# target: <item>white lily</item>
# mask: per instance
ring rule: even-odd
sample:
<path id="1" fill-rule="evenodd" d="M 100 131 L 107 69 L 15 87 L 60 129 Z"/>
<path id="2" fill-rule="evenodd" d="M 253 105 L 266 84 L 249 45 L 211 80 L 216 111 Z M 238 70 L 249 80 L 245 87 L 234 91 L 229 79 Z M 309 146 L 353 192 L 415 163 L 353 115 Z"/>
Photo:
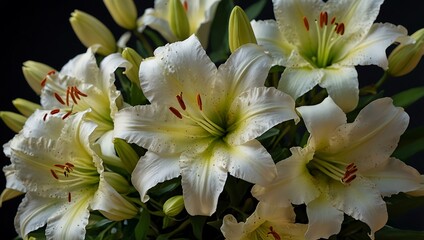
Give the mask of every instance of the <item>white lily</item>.
<path id="1" fill-rule="evenodd" d="M 65 118 L 76 112 L 83 111 L 90 108 L 91 112 L 87 113 L 87 119 L 95 122 L 103 132 L 113 129 L 113 116 L 123 104 L 121 93 L 116 89 L 114 72 L 119 67 L 129 67 L 129 62 L 124 59 L 121 55 L 117 53 L 109 55 L 102 60 L 99 67 L 96 62 L 95 53 L 93 48 L 88 48 L 86 53 L 78 55 L 65 64 L 59 72 L 51 71 L 41 83 L 43 87 L 41 94 L 41 104 L 43 108 L 53 110 L 49 115 L 54 115 L 58 114 Z"/>
<path id="2" fill-rule="evenodd" d="M 305 239 L 304 235 L 307 229 L 307 224 L 295 224 L 295 214 L 291 206 L 284 207 L 278 206 L 274 206 L 261 202 L 260 201 L 254 212 L 247 218 L 245 222 L 237 222 L 237 219 L 231 213 L 223 217 L 223 224 L 221 227 L 221 231 L 226 240 L 254 240 L 267 239 L 271 240 L 282 239 L 301 240 Z"/>
<path id="3" fill-rule="evenodd" d="M 203 46 L 207 49 L 210 29 L 218 4 L 222 0 L 181 0 L 186 13 L 189 25 L 189 35 L 196 34 Z M 155 0 L 154 7 L 146 9 L 142 17 L 140 17 L 138 21 L 139 31 L 143 31 L 146 26 L 148 26 L 157 31 L 169 42 L 173 42 L 185 39 L 179 39 L 173 32 L 170 26 L 170 13 L 168 7 L 169 0 Z"/>
<path id="4" fill-rule="evenodd" d="M 83 111 L 91 109 L 86 115 L 86 120 L 91 121 L 97 124 L 96 132 L 103 160 L 108 164 L 114 165 L 121 168 L 125 168 L 119 160 L 114 151 L 112 140 L 113 122 L 113 118 L 115 114 L 124 104 L 120 91 L 116 89 L 115 82 L 115 72 L 118 67 L 123 67 L 128 68 L 132 65 L 118 53 L 111 54 L 105 57 L 98 66 L 95 56 L 95 48 L 88 48 L 84 54 L 79 54 L 64 65 L 60 72 L 50 71 L 42 82 L 41 103 L 43 109 L 49 109 L 51 112 L 46 114 L 45 119 L 52 115 L 59 115 L 64 119 L 77 112 Z"/>
<path id="5" fill-rule="evenodd" d="M 115 137 L 124 139 L 131 143 L 135 143 L 149 150 L 139 161 L 132 175 L 133 184 L 139 192 L 143 203 L 148 200 L 147 191 L 158 183 L 177 177 L 181 175 L 185 207 L 191 215 L 212 215 L 215 211 L 218 198 L 223 189 L 228 173 L 249 182 L 265 184 L 269 183 L 276 175 L 275 165 L 270 155 L 256 138 L 272 127 L 281 122 L 294 119 L 298 122 L 298 117 L 294 110 L 294 101 L 290 96 L 274 88 L 263 87 L 271 65 L 271 58 L 257 45 L 248 44 L 233 53 L 225 63 L 217 69 L 214 63 L 209 59 L 196 36 L 192 35 L 188 39 L 158 48 L 155 52 L 155 57 L 145 59 L 140 66 L 141 87 L 151 105 L 136 106 L 122 109 L 115 115 Z"/>
<path id="6" fill-rule="evenodd" d="M 120 220 L 133 218 L 139 210 L 122 197 L 103 177 L 104 169 L 101 158 L 92 149 L 93 135 L 96 125 L 92 122 L 81 121 L 87 112 L 80 112 L 71 116 L 65 121 L 58 116 L 52 116 L 47 119 L 43 119 L 47 110 L 37 110 L 27 121 L 22 132 L 16 135 L 10 142 L 10 157 L 14 171 L 14 175 L 18 182 L 25 187 L 26 194 L 18 209 L 15 221 L 15 227 L 21 237 L 26 238 L 30 232 L 34 231 L 46 225 L 45 231 L 47 239 L 84 239 L 90 210 L 98 210 L 108 217 L 114 220 Z"/>
<path id="7" fill-rule="evenodd" d="M 285 66 L 286 68 L 281 77 L 278 88 L 296 99 L 310 90 L 317 85 L 326 89 L 328 93 L 341 108 L 346 112 L 353 110 L 357 106 L 358 98 L 358 83 L 356 65 L 376 65 L 384 69 L 388 67 L 386 48 L 393 43 L 400 37 L 407 35 L 407 30 L 401 26 L 397 26 L 387 23 L 374 23 L 383 0 L 330 1 L 314 0 L 303 1 L 293 0 L 273 0 L 275 20 L 257 21 L 251 21 L 258 43 L 268 49 L 275 58 L 274 64 Z"/>
<path id="8" fill-rule="evenodd" d="M 299 107 L 298 109 L 310 134 L 308 142 L 304 148 L 296 147 L 291 148 L 292 156 L 277 163 L 278 177 L 271 185 L 255 185 L 252 190 L 252 194 L 257 198 L 270 204 L 278 205 L 282 203 L 281 199 L 287 199 L 294 204 L 306 204 L 309 223 L 309 227 L 306 235 L 307 239 L 313 239 L 326 238 L 339 232 L 344 218 L 344 213 L 367 224 L 371 230 L 370 236 L 373 237 L 374 233 L 385 225 L 387 221 L 387 215 L 386 202 L 381 198 L 394 194 L 413 191 L 419 188 L 421 179 L 419 172 L 396 158 L 390 157 L 396 147 L 401 135 L 407 127 L 409 118 L 402 108 L 395 107 L 389 97 L 376 100 L 361 110 L 355 121 L 351 123 L 346 123 L 346 116 L 336 104 L 328 97 L 319 105 Z"/>

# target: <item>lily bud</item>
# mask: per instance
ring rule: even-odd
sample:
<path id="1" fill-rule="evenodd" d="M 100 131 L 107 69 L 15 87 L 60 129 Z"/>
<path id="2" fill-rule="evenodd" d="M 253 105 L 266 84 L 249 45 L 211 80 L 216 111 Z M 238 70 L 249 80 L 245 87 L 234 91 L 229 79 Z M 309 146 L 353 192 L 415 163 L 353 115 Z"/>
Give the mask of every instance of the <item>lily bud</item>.
<path id="1" fill-rule="evenodd" d="M 163 212 L 164 212 L 166 216 L 173 217 L 179 214 L 184 208 L 184 202 L 183 197 L 182 195 L 178 195 L 170 198 L 164 203 L 163 208 Z"/>
<path id="2" fill-rule="evenodd" d="M 139 66 L 141 62 L 143 59 L 134 49 L 127 47 L 123 49 L 122 56 L 122 57 L 127 60 L 132 64 L 132 67 L 128 69 L 128 68 L 123 72 L 128 78 L 131 82 L 133 82 L 136 86 L 140 87 L 140 82 L 138 74 L 139 70 Z"/>
<path id="3" fill-rule="evenodd" d="M 0 118 L 2 119 L 6 126 L 16 133 L 18 133 L 23 127 L 27 119 L 26 117 L 20 114 L 8 111 L 0 111 Z"/>
<path id="4" fill-rule="evenodd" d="M 103 1 L 112 17 L 117 24 L 122 27 L 129 30 L 132 30 L 136 28 L 137 16 L 138 15 L 136 6 L 135 5 L 133 0 L 105 0 Z"/>
<path id="5" fill-rule="evenodd" d="M 118 193 L 123 194 L 127 194 L 131 189 L 131 187 L 127 180 L 124 177 L 117 173 L 113 172 L 104 172 L 104 177 L 107 183 L 109 183 Z"/>
<path id="6" fill-rule="evenodd" d="M 76 10 L 71 13 L 70 23 L 75 33 L 84 46 L 89 47 L 99 45 L 99 47 L 97 50 L 98 53 L 104 55 L 108 55 L 115 52 L 117 50 L 116 43 L 115 39 L 112 33 L 104 24 L 94 17 L 80 10 Z"/>
<path id="7" fill-rule="evenodd" d="M 48 73 L 52 71 L 56 71 L 55 69 L 45 64 L 39 62 L 28 60 L 23 63 L 22 71 L 25 78 L 30 87 L 31 87 L 36 94 L 40 95 L 41 93 L 42 86 L 42 82 L 46 77 Z"/>
<path id="8" fill-rule="evenodd" d="M 418 64 L 420 60 L 424 54 L 424 28 L 415 32 L 411 36 L 415 42 L 411 43 L 401 44 L 396 47 L 390 54 L 388 58 L 389 66 L 387 71 L 390 76 L 397 77 L 405 75 L 411 72 Z"/>
<path id="9" fill-rule="evenodd" d="M 117 154 L 121 160 L 124 166 L 129 173 L 132 173 L 139 159 L 139 157 L 135 150 L 124 140 L 123 139 L 115 138 L 113 141 L 115 150 Z"/>
<path id="10" fill-rule="evenodd" d="M 253 43 L 257 44 L 256 38 L 255 36 L 249 20 L 246 14 L 241 7 L 235 6 L 232 11 L 230 15 L 228 31 L 229 31 L 229 48 L 232 53 L 238 48 L 243 45 L 247 43 Z"/>
<path id="11" fill-rule="evenodd" d="M 13 99 L 12 103 L 15 107 L 23 116 L 28 117 L 33 114 L 34 111 L 42 108 L 41 105 L 38 104 L 21 98 L 18 98 L 14 100 Z"/>
<path id="12" fill-rule="evenodd" d="M 184 40 L 190 36 L 190 27 L 185 7 L 183 5 L 180 0 L 170 0 L 168 4 L 169 10 L 169 21 L 170 27 L 175 36 L 180 40 Z"/>

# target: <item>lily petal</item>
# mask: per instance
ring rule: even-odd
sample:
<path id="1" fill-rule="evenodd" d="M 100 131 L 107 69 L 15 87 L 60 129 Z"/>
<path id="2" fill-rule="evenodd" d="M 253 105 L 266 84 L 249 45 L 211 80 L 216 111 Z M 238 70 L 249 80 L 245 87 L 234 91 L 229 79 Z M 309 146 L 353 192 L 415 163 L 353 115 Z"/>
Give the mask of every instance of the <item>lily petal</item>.
<path id="1" fill-rule="evenodd" d="M 226 141 L 231 145 L 239 145 L 258 137 L 272 127 L 279 123 L 293 119 L 298 122 L 299 118 L 294 109 L 295 107 L 295 102 L 290 96 L 274 88 L 258 87 L 247 91 L 241 94 L 232 105 L 229 112 L 228 121 L 230 125 L 228 129 L 230 133 L 226 137 Z"/>
<path id="2" fill-rule="evenodd" d="M 343 222 L 344 216 L 343 212 L 338 210 L 332 206 L 329 201 L 325 196 L 326 195 L 321 194 L 321 196 L 312 201 L 308 203 L 306 211 L 308 216 L 308 229 L 304 237 L 309 240 L 313 240 L 323 238 L 329 238 L 331 235 L 336 234 L 340 231 L 341 227 L 341 222 Z"/>
<path id="3" fill-rule="evenodd" d="M 285 36 L 281 33 L 275 20 L 261 20 L 257 21 L 252 19 L 251 25 L 258 43 L 258 44 L 262 46 L 269 51 L 274 60 L 273 65 L 277 65 L 286 66 L 290 64 L 288 60 L 292 52 L 293 46 L 286 40 Z"/>
<path id="4" fill-rule="evenodd" d="M 370 227 L 372 236 L 377 230 L 382 228 L 386 223 L 388 219 L 388 215 L 385 201 L 382 198 L 375 184 L 368 180 L 361 177 L 358 177 L 348 185 L 345 185 L 340 182 L 332 181 L 329 187 L 329 192 L 330 200 L 333 206 L 350 216 L 365 223 Z"/>
<path id="5" fill-rule="evenodd" d="M 126 219 L 130 219 L 134 217 L 134 216 L 138 214 L 138 208 L 137 208 L 123 197 L 113 188 L 105 181 L 102 179 L 99 183 L 98 189 L 94 195 L 92 202 L 90 205 L 91 209 L 98 210 L 105 216 L 109 219 L 115 221 L 120 221 Z"/>
<path id="6" fill-rule="evenodd" d="M 176 96 L 183 93 L 185 98 L 190 99 L 196 99 L 196 95 L 189 95 L 192 93 L 203 93 L 207 88 L 208 92 L 212 89 L 211 84 L 215 75 L 217 70 L 214 64 L 208 57 L 205 51 L 198 40 L 196 36 L 193 35 L 184 41 L 178 42 L 161 47 L 155 50 L 155 58 L 148 58 L 141 62 L 139 75 L 142 89 L 146 97 L 150 102 L 154 102 L 169 106 L 178 106 Z"/>
<path id="7" fill-rule="evenodd" d="M 145 148 L 155 152 L 166 152 L 170 153 L 181 152 L 199 144 L 201 145 L 210 141 L 209 137 L 209 133 L 199 126 L 191 124 L 190 120 L 185 118 L 180 119 L 173 115 L 169 109 L 164 106 L 153 103 L 150 105 L 128 107 L 118 112 L 115 117 L 115 130 L 114 128 L 115 137 L 124 139 L 131 143 L 135 143 Z"/>
<path id="8" fill-rule="evenodd" d="M 219 92 L 225 91 L 227 96 L 221 101 L 230 101 L 246 90 L 253 87 L 263 87 L 272 62 L 270 55 L 265 54 L 264 49 L 254 44 L 246 44 L 239 48 L 229 57 L 225 63 L 220 65 L 214 86 Z M 221 93 L 220 96 L 225 95 Z"/>
<path id="9" fill-rule="evenodd" d="M 180 154 L 159 154 L 149 151 L 147 151 L 145 155 L 140 159 L 135 168 L 132 174 L 131 180 L 133 185 L 137 189 L 140 194 L 141 201 L 146 203 L 149 199 L 149 196 L 147 195 L 147 191 L 154 186 L 161 182 L 172 179 L 178 177 L 180 173 L 179 164 L 179 160 Z"/>
<path id="10" fill-rule="evenodd" d="M 357 72 L 354 67 L 345 67 L 341 68 L 333 69 L 327 68 L 324 72 L 325 75 L 319 85 L 327 90 L 328 94 L 340 108 L 342 108 L 344 112 L 349 112 L 356 108 L 359 98 L 359 90 L 358 85 Z"/>
<path id="11" fill-rule="evenodd" d="M 396 107 L 392 104 L 392 99 L 388 98 L 381 98 L 372 102 L 362 109 L 353 123 L 340 126 L 335 133 L 335 135 L 330 139 L 330 143 L 327 149 L 320 149 L 319 152 L 329 156 L 334 159 L 342 159 L 347 163 L 355 163 L 360 171 L 365 171 L 376 166 L 381 163 L 387 160 L 393 152 L 397 145 L 401 134 L 405 131 L 409 122 L 409 117 L 402 108 Z"/>
<path id="12" fill-rule="evenodd" d="M 316 69 L 308 67 L 303 68 L 287 68 L 282 74 L 279 82 L 278 89 L 292 96 L 295 100 L 307 92 L 320 83 L 324 75 L 323 71 L 320 69 Z"/>
<path id="13" fill-rule="evenodd" d="M 227 156 L 219 151 L 223 146 L 219 143 L 215 145 L 213 144 L 202 152 L 198 153 L 194 151 L 190 151 L 184 152 L 181 156 L 180 164 L 182 180 L 181 181 L 183 192 L 185 207 L 187 211 L 190 215 L 198 215 L 211 216 L 216 210 L 219 195 L 223 190 L 227 177 L 227 170 L 225 166 L 228 161 Z"/>
<path id="14" fill-rule="evenodd" d="M 239 178 L 252 183 L 257 183 L 261 185 L 265 185 L 270 183 L 277 175 L 277 171 L 274 163 L 270 155 L 266 150 L 260 143 L 260 142 L 254 139 L 241 145 L 235 146 L 228 148 L 228 170 L 231 175 L 237 178 Z"/>
<path id="15" fill-rule="evenodd" d="M 337 64 L 349 66 L 356 65 L 369 65 L 373 64 L 378 66 L 386 70 L 388 67 L 388 62 L 386 52 L 387 47 L 396 41 L 400 37 L 407 35 L 407 30 L 402 26 L 396 26 L 392 24 L 388 23 L 374 23 L 365 38 L 359 43 L 361 44 L 356 45 L 346 57 Z M 363 14 L 359 14 L 357 15 L 363 16 Z M 369 2 L 375 2 L 373 1 L 366 1 Z"/>
<path id="16" fill-rule="evenodd" d="M 312 106 L 302 106 L 297 108 L 297 110 L 300 114 L 310 135 L 309 142 L 311 144 L 318 149 L 326 146 L 329 144 L 329 140 L 335 130 L 341 125 L 346 123 L 346 116 L 342 110 L 337 106 L 331 98 L 327 97 L 320 103 L 316 105 Z"/>
<path id="17" fill-rule="evenodd" d="M 396 194 L 400 192 L 408 192 L 416 190 L 420 188 L 421 176 L 417 170 L 412 167 L 407 165 L 403 162 L 397 159 L 393 158 L 389 158 L 388 160 L 365 172 L 362 172 L 361 174 L 372 181 L 376 185 L 383 197 L 391 196 L 392 194 Z"/>
<path id="18" fill-rule="evenodd" d="M 314 152 L 312 148 L 304 148 L 294 147 L 290 149 L 293 155 L 288 158 L 280 161 L 276 164 L 278 173 L 277 177 L 273 182 L 273 183 L 262 186 L 257 184 L 251 190 L 253 196 L 261 201 L 277 206 L 282 206 L 290 203 L 299 204 L 308 203 L 316 198 L 320 195 L 320 191 L 317 189 L 315 180 L 309 173 L 308 169 L 306 168 L 306 164 L 312 159 Z M 297 190 L 300 188 L 304 190 L 301 191 Z"/>

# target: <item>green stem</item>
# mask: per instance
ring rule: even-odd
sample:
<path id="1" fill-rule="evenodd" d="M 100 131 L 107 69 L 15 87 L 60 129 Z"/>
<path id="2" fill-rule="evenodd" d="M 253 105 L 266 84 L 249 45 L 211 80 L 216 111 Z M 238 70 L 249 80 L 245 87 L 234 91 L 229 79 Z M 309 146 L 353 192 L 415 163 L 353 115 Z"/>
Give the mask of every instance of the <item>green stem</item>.
<path id="1" fill-rule="evenodd" d="M 164 236 L 167 238 L 169 238 L 174 235 L 184 230 L 190 223 L 190 219 L 188 219 L 186 220 L 175 229 L 172 231 L 168 233 L 163 235 Z"/>
<path id="2" fill-rule="evenodd" d="M 144 35 L 145 34 L 140 33 L 137 31 L 133 31 L 133 33 L 142 44 L 146 51 L 149 56 L 153 56 L 153 51 L 154 51 L 152 47 Z"/>
<path id="3" fill-rule="evenodd" d="M 275 149 L 275 148 L 283 137 L 289 132 L 290 128 L 290 124 L 287 125 L 282 125 L 282 127 L 284 126 L 284 128 L 277 137 L 277 138 L 273 140 L 273 144 L 271 148 L 271 149 Z"/>
<path id="4" fill-rule="evenodd" d="M 376 90 L 377 89 L 380 88 L 385 81 L 389 78 L 389 75 L 387 71 L 385 71 L 383 75 L 379 80 L 374 86 Z"/>

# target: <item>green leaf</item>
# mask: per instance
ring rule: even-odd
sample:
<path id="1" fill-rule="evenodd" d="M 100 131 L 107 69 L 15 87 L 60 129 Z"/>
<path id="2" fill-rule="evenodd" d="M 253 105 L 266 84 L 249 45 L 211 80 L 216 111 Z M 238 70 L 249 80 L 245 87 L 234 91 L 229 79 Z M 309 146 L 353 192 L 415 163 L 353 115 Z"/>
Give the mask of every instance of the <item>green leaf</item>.
<path id="1" fill-rule="evenodd" d="M 415 87 L 417 88 L 412 88 L 396 94 L 392 96 L 393 102 L 395 106 L 406 108 L 420 99 L 424 97 L 424 87 Z"/>
<path id="2" fill-rule="evenodd" d="M 198 239 L 203 239 L 202 234 L 203 236 L 203 229 L 206 222 L 207 218 L 206 216 L 192 216 L 190 217 L 193 231 L 193 233 L 197 240 Z"/>
<path id="3" fill-rule="evenodd" d="M 401 230 L 389 226 L 386 226 L 381 229 L 375 233 L 375 239 L 384 240 L 397 240 L 401 239 L 414 240 L 420 240 L 424 239 L 424 231 Z"/>
<path id="4" fill-rule="evenodd" d="M 386 202 L 389 215 L 390 218 L 396 217 L 414 209 L 419 208 L 424 206 L 424 196 L 412 196 L 404 193 L 400 193 L 389 197 L 388 197 L 384 199 Z"/>
<path id="5" fill-rule="evenodd" d="M 259 0 L 257 1 L 245 9 L 244 10 L 246 14 L 251 20 L 256 18 L 263 10 L 266 5 L 268 0 Z"/>
<path id="6" fill-rule="evenodd" d="M 147 210 L 143 209 L 140 214 L 140 218 L 134 230 L 136 240 L 141 240 L 146 239 L 146 238 L 150 224 L 150 215 Z"/>
<path id="7" fill-rule="evenodd" d="M 398 146 L 395 151 L 394 150 L 393 156 L 404 161 L 405 161 L 409 158 L 415 154 L 419 152 L 424 151 L 424 127 L 419 127 L 412 129 L 408 129 L 401 137 Z"/>
<path id="8" fill-rule="evenodd" d="M 208 54 L 212 61 L 216 63 L 219 62 L 224 62 L 227 58 L 230 52 L 229 48 L 228 37 L 228 31 L 229 17 L 234 6 L 233 1 L 220 1 L 220 3 L 218 4 L 216 12 L 219 13 L 219 17 L 214 18 L 211 26 L 209 39 Z"/>

